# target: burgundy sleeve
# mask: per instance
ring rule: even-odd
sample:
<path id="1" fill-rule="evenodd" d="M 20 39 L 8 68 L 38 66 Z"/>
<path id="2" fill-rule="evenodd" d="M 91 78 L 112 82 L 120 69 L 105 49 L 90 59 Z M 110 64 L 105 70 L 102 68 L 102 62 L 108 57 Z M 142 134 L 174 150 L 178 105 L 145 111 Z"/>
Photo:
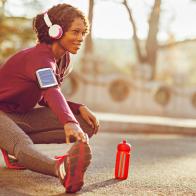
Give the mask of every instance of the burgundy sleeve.
<path id="1" fill-rule="evenodd" d="M 68 104 L 74 114 L 79 115 L 80 114 L 79 110 L 80 106 L 84 106 L 84 104 L 76 103 L 69 101 L 67 101 Z"/>
<path id="2" fill-rule="evenodd" d="M 49 107 L 63 125 L 69 122 L 71 122 L 79 124 L 75 117 L 74 116 L 70 108 L 61 91 L 59 87 L 49 87 L 51 88 L 44 89 L 40 89 L 40 91 L 43 97 L 40 101 L 42 101 L 38 104 L 46 106 L 48 105 Z M 43 68 L 51 68 L 54 70 L 56 65 L 52 62 L 45 60 L 47 61 L 43 61 L 43 63 L 34 64 L 30 66 L 27 67 L 26 72 L 26 73 L 30 79 L 34 81 L 36 83 L 38 83 L 35 72 L 36 72 L 36 70 Z"/>
<path id="3" fill-rule="evenodd" d="M 68 104 L 63 95 L 58 87 L 52 87 L 54 88 L 49 88 L 45 90 L 43 90 L 42 94 L 44 98 L 45 102 L 47 102 L 48 105 L 54 113 L 58 118 L 63 125 L 69 122 L 77 123 L 78 125 L 78 122 L 74 116 Z"/>

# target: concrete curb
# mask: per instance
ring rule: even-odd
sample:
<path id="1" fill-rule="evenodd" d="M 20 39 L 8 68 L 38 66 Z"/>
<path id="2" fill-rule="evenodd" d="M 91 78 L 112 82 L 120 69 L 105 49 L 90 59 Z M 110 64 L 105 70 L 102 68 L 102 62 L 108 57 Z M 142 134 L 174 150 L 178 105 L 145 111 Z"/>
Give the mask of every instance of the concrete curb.
<path id="1" fill-rule="evenodd" d="M 131 115 L 112 114 L 108 113 L 96 113 L 97 117 L 99 118 L 100 122 L 101 131 L 110 132 L 121 132 L 130 133 L 128 132 L 135 133 L 150 133 L 181 134 L 196 135 L 196 119 L 175 118 L 161 117 L 153 116 Z"/>

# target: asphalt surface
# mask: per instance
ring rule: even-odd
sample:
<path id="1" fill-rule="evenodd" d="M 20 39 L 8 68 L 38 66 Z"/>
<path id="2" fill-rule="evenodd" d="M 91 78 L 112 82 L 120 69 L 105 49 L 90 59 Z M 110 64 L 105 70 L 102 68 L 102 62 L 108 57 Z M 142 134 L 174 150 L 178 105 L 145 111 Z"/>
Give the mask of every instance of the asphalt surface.
<path id="1" fill-rule="evenodd" d="M 15 171 L 2 168 L 0 170 L 0 195 L 5 196 L 41 195 L 40 196 L 50 195 L 57 196 L 69 195 L 86 196 L 100 196 L 104 195 L 111 196 L 150 195 L 196 195 L 196 137 L 179 135 L 153 134 L 131 134 L 109 133 L 101 132 L 90 140 L 90 144 L 93 152 L 93 159 L 91 164 L 86 173 L 85 180 L 85 184 L 82 190 L 76 194 L 65 194 L 64 186 L 62 186 L 57 178 L 51 177 L 26 170 L 22 171 Z M 132 150 L 129 177 L 127 180 L 121 181 L 114 179 L 114 171 L 116 147 L 117 145 L 122 139 L 126 139 L 132 146 Z M 39 149 L 50 156 L 61 155 L 72 145 L 58 144 L 51 144 L 49 145 L 36 145 Z M 0 163 L 3 164 L 2 158 L 0 155 Z"/>

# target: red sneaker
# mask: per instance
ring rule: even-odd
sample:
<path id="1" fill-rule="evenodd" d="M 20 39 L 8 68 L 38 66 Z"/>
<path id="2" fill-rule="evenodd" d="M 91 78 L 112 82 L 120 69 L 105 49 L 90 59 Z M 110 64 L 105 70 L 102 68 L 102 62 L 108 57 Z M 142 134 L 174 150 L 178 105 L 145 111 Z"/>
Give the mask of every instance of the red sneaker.
<path id="1" fill-rule="evenodd" d="M 59 165 L 58 172 L 59 177 L 61 182 L 64 186 L 66 188 L 66 192 L 69 193 L 74 193 L 80 190 L 82 187 L 84 183 L 83 178 L 84 178 L 84 174 L 87 168 L 90 163 L 92 157 L 90 148 L 88 144 L 79 141 L 75 143 L 67 153 L 67 154 L 61 157 L 56 157 L 57 160 Z"/>
<path id="2" fill-rule="evenodd" d="M 9 155 L 6 150 L 2 149 L 1 149 L 4 160 L 7 168 L 10 169 L 15 169 L 19 170 L 26 169 L 26 168 L 20 165 L 14 156 Z"/>

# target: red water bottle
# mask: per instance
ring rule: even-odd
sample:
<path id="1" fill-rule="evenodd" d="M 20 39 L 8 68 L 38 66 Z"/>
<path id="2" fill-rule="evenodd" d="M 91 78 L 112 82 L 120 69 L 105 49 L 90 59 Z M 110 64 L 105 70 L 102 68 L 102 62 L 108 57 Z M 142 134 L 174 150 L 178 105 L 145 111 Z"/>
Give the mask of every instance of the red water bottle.
<path id="1" fill-rule="evenodd" d="M 127 143 L 126 144 L 126 140 L 123 140 L 123 143 L 118 144 L 117 149 L 116 157 L 115 172 L 115 178 L 118 179 L 123 180 L 127 179 L 128 175 L 129 167 L 130 155 L 131 145 Z"/>

